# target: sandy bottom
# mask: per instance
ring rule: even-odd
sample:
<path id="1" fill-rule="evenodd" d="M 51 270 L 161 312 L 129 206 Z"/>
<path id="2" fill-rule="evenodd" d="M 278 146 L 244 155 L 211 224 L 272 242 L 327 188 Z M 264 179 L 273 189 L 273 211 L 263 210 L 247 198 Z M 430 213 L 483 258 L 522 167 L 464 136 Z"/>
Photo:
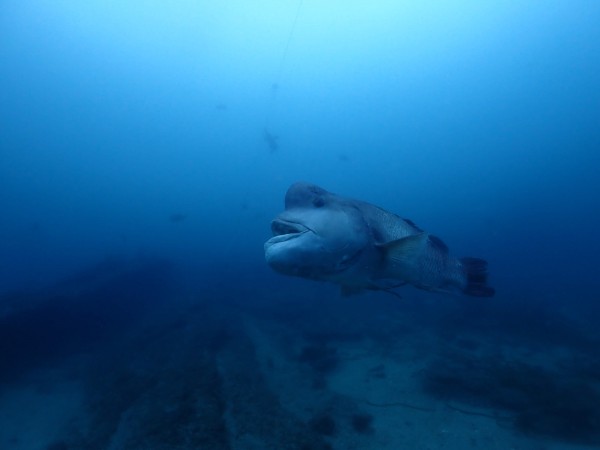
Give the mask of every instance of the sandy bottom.
<path id="1" fill-rule="evenodd" d="M 74 419 L 84 413 L 83 406 L 84 399 L 81 382 L 73 379 L 62 371 L 56 370 L 47 370 L 31 374 L 27 383 L 0 391 L 0 449 L 29 450 L 36 450 L 52 448 L 53 443 L 59 442 Z M 60 450 L 60 446 L 55 449 Z"/>
<path id="2" fill-rule="evenodd" d="M 511 413 L 437 398 L 424 392 L 421 383 L 422 373 L 432 364 L 440 341 L 425 329 L 407 332 L 385 345 L 367 334 L 321 339 L 319 345 L 306 329 L 299 329 L 266 314 L 249 311 L 216 311 L 187 306 L 180 311 L 160 314 L 131 332 L 116 348 L 104 349 L 102 365 L 92 361 L 96 355 L 88 355 L 84 363 L 63 360 L 53 368 L 30 372 L 24 380 L 0 388 L 0 449 L 25 450 L 120 449 L 293 449 L 405 449 L 428 450 L 500 449 L 563 450 L 593 448 L 520 434 L 513 428 Z M 541 365 L 557 355 L 516 355 L 512 358 L 537 359 Z M 381 330 L 402 318 L 381 317 Z M 472 351 L 487 355 L 492 351 L 482 345 Z"/>
<path id="3" fill-rule="evenodd" d="M 327 387 L 321 390 L 315 389 L 311 376 L 289 362 L 273 345 L 274 340 L 262 329 L 254 323 L 249 328 L 263 364 L 263 370 L 267 373 L 270 386 L 279 393 L 282 401 L 292 412 L 308 421 L 317 414 L 329 414 L 336 417 L 336 432 L 327 439 L 335 449 L 408 449 L 425 450 L 444 449 L 459 450 L 480 448 L 485 449 L 579 450 L 592 447 L 561 443 L 546 439 L 530 438 L 517 434 L 510 425 L 512 417 L 505 412 L 440 401 L 424 394 L 419 384 L 419 374 L 430 361 L 426 354 L 420 353 L 432 338 L 425 333 L 413 336 L 383 354 L 376 343 L 365 339 L 360 341 L 339 344 L 337 348 L 342 363 L 327 378 Z M 367 414 L 372 416 L 372 422 L 366 431 L 358 432 L 352 427 L 352 415 Z"/>

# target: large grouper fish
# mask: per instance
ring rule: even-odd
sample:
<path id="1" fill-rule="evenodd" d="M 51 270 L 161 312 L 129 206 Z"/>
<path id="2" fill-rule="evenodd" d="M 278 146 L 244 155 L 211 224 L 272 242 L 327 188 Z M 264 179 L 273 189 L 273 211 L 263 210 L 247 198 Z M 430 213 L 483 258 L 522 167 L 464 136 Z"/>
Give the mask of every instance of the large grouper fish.
<path id="1" fill-rule="evenodd" d="M 352 294 L 366 289 L 387 291 L 393 293 L 392 289 L 407 284 L 430 291 L 445 292 L 461 292 L 470 296 L 489 297 L 494 295 L 495 290 L 487 285 L 487 261 L 477 258 L 456 258 L 449 255 L 448 247 L 438 238 L 419 228 L 411 221 L 369 203 L 340 196 L 312 184 L 297 182 L 289 187 L 285 197 L 285 210 L 272 221 L 271 228 L 274 235 L 264 245 L 266 262 L 276 271 L 284 274 L 317 280 L 329 281 L 341 285 L 343 294 Z"/>

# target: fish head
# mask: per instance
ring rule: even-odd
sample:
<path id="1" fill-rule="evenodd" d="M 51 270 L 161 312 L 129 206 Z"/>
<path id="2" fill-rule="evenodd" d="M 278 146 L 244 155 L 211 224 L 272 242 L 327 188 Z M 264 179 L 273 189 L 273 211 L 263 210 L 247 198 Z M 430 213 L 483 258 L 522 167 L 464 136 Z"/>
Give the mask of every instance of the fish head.
<path id="1" fill-rule="evenodd" d="M 369 244 L 368 228 L 359 211 L 336 196 L 316 186 L 303 183 L 296 183 L 287 192 L 285 210 L 272 221 L 271 228 L 274 236 L 264 244 L 266 261 L 275 270 L 281 273 L 309 278 L 326 280 L 334 278 L 354 264 L 359 260 L 364 248 Z"/>

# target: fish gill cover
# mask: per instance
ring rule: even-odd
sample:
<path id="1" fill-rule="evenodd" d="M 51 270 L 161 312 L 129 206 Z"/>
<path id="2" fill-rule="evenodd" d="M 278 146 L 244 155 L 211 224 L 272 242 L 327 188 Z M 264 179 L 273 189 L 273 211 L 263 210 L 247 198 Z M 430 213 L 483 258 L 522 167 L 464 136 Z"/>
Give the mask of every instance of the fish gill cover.
<path id="1" fill-rule="evenodd" d="M 306 0 L 193 2 L 7 0 L 0 10 L 0 449 L 351 448 L 570 448 L 600 445 L 599 281 L 600 149 L 600 3 L 580 1 L 498 3 L 425 1 L 311 2 Z M 280 275 L 265 263 L 263 243 L 272 237 L 306 231 L 299 225 L 273 221 L 283 210 L 287 188 L 300 179 L 346 198 L 374 205 L 402 220 L 409 240 L 391 239 L 388 228 L 365 224 L 378 255 L 403 264 L 424 247 L 465 259 L 473 294 L 497 294 L 479 297 L 424 291 L 445 290 L 402 265 L 389 284 L 364 285 L 365 277 L 329 283 Z M 363 256 L 360 252 L 343 254 L 336 269 L 345 270 Z"/>

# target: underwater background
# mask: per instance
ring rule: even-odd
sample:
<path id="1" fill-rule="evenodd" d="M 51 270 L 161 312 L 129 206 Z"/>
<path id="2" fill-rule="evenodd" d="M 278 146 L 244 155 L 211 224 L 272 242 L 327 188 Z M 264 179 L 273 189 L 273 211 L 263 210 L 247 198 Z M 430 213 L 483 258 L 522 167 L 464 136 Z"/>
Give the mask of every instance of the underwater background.
<path id="1" fill-rule="evenodd" d="M 600 3 L 592 1 L 451 2 L 365 1 L 88 1 L 6 0 L 0 9 L 0 449 L 351 449 L 404 448 L 568 449 L 600 447 L 600 237 Z M 289 185 L 301 179 L 341 195 L 368 201 L 409 219 L 443 239 L 454 256 L 478 256 L 488 260 L 494 298 L 468 298 L 400 288 L 401 299 L 377 291 L 343 298 L 335 285 L 277 275 L 265 264 L 263 248 Z"/>

